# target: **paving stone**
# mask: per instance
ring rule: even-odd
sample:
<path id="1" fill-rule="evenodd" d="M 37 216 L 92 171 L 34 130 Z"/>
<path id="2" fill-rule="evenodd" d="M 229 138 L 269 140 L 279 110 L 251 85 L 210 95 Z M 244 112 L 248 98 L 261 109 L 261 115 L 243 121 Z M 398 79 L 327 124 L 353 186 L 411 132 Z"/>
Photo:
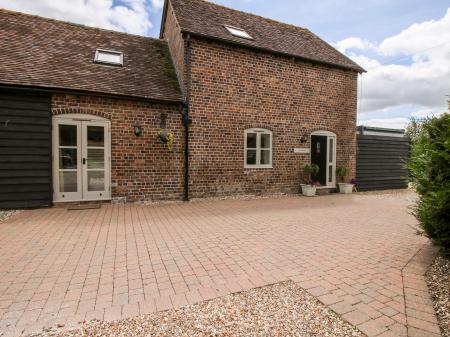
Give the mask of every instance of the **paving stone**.
<path id="1" fill-rule="evenodd" d="M 309 199 L 293 197 L 276 199 L 227 200 L 165 205 L 104 205 L 99 209 L 69 213 L 63 208 L 26 210 L 18 221 L 2 223 L 3 228 L 0 249 L 0 315 L 13 318 L 0 324 L 38 324 L 40 318 L 50 320 L 55 316 L 67 321 L 80 315 L 111 320 L 121 318 L 123 309 L 126 315 L 143 314 L 189 304 L 291 278 L 332 309 L 374 333 L 382 325 L 392 324 L 383 333 L 388 337 L 390 332 L 404 334 L 406 327 L 405 305 L 408 310 L 408 317 L 417 328 L 435 331 L 428 326 L 435 312 L 430 305 L 424 274 L 431 255 L 427 251 L 429 245 L 426 238 L 417 236 L 410 226 L 416 220 L 407 211 L 413 197 L 408 191 L 391 194 L 332 195 Z M 36 310 L 38 318 L 24 312 Z M 17 266 L 29 266 L 27 270 L 18 270 Z M 407 298 L 403 298 L 403 281 Z M 49 261 L 57 261 L 50 268 Z"/>

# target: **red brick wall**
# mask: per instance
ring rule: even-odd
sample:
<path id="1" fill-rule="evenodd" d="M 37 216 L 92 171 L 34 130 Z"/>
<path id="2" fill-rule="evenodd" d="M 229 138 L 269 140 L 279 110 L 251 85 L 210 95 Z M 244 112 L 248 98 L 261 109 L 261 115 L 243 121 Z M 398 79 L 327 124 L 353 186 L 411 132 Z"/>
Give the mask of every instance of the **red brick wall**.
<path id="1" fill-rule="evenodd" d="M 357 95 L 357 73 L 293 60 L 288 58 L 193 38 L 192 42 L 191 55 L 190 112 L 193 118 L 190 148 L 190 185 L 192 197 L 199 197 L 244 194 L 258 194 L 291 193 L 299 190 L 301 168 L 310 161 L 310 154 L 294 154 L 294 148 L 311 146 L 309 140 L 307 144 L 300 144 L 301 136 L 317 130 L 327 130 L 337 134 L 337 166 L 349 166 L 355 175 L 356 140 L 355 130 Z M 244 129 L 254 127 L 263 127 L 273 132 L 273 169 L 244 169 Z"/>
<path id="2" fill-rule="evenodd" d="M 73 113 L 93 114 L 110 119 L 111 123 L 111 186 L 112 198 L 126 197 L 126 201 L 169 200 L 181 200 L 183 195 L 183 128 L 177 106 L 173 105 L 109 98 L 57 94 L 52 97 L 52 114 Z M 167 127 L 173 131 L 175 136 L 173 153 L 168 151 L 167 146 L 157 141 L 157 136 L 160 126 L 160 116 L 162 112 L 167 113 Z M 133 129 L 134 122 L 139 121 L 144 133 L 139 137 L 135 136 Z"/>
<path id="3" fill-rule="evenodd" d="M 184 42 L 179 25 L 174 14 L 171 3 L 169 1 L 166 14 L 163 37 L 168 43 L 171 56 L 175 67 L 182 91 L 185 92 L 185 65 L 184 61 L 185 53 Z"/>

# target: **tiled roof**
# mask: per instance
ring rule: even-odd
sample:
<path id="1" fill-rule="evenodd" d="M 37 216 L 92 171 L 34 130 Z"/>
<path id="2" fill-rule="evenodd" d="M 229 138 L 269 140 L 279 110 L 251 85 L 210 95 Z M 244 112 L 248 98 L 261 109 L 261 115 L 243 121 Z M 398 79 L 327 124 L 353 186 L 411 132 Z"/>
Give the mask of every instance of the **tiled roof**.
<path id="1" fill-rule="evenodd" d="M 83 26 L 0 9 L 0 84 L 39 87 L 83 91 L 169 101 L 181 101 L 182 97 L 166 42 L 150 38 Z M 96 48 L 123 52 L 123 67 L 93 63 Z"/>
<path id="2" fill-rule="evenodd" d="M 351 69 L 361 72 L 365 70 L 307 29 L 294 26 L 258 16 L 224 7 L 204 0 L 170 0 L 178 22 L 183 32 L 237 44 L 276 53 L 283 54 L 330 65 Z M 245 30 L 253 39 L 246 39 L 233 36 L 224 26 L 227 25 Z"/>

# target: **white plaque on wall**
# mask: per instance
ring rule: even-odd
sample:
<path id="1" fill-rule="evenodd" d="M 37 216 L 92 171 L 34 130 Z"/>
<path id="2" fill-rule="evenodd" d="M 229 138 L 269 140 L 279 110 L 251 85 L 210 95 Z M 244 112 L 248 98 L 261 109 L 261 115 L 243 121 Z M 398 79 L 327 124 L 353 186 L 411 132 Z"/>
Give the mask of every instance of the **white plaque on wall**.
<path id="1" fill-rule="evenodd" d="M 310 149 L 308 148 L 294 148 L 294 153 L 304 154 L 308 154 L 310 153 Z"/>

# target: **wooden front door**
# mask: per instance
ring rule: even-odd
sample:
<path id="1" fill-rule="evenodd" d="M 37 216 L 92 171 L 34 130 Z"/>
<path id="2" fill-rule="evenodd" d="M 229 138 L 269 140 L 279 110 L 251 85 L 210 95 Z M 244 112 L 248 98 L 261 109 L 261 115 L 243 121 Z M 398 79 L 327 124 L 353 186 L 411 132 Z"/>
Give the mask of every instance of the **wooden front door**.
<path id="1" fill-rule="evenodd" d="M 315 164 L 319 166 L 319 172 L 316 176 L 312 177 L 314 180 L 319 182 L 321 186 L 327 186 L 327 180 L 326 178 L 327 174 L 327 136 L 323 136 L 311 135 L 311 163 Z"/>

